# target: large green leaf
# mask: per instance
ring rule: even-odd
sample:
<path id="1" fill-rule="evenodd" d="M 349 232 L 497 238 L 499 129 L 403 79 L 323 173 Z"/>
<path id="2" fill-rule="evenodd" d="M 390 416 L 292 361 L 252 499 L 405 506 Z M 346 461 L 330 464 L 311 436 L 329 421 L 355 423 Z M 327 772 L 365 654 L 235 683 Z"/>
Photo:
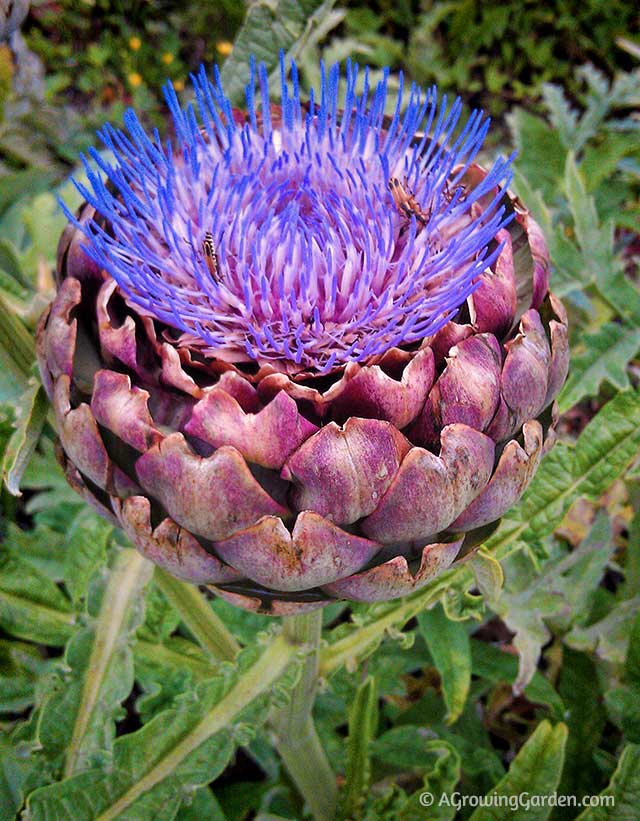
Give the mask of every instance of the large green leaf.
<path id="1" fill-rule="evenodd" d="M 539 659 L 542 647 L 552 637 L 547 625 L 551 622 L 560 629 L 567 630 L 573 623 L 587 618 L 589 598 L 600 582 L 615 547 L 612 539 L 610 522 L 603 513 L 596 520 L 588 536 L 575 550 L 545 563 L 541 574 L 534 574 L 534 568 L 524 553 L 514 554 L 506 563 L 507 586 L 493 608 L 515 634 L 513 644 L 519 652 L 520 667 L 514 688 L 518 693 L 531 680 Z"/>
<path id="2" fill-rule="evenodd" d="M 636 458 L 640 445 L 640 391 L 634 390 L 619 393 L 602 408 L 584 429 L 573 447 L 560 441 L 545 459 L 517 508 L 508 515 L 518 523 L 510 522 L 485 542 L 485 549 L 499 554 L 520 538 L 531 545 L 551 534 L 574 502 L 583 497 L 595 501 L 608 489 L 615 480 L 621 477 Z"/>
<path id="3" fill-rule="evenodd" d="M 28 530 L 23 530 L 11 522 L 7 529 L 5 543 L 6 549 L 20 560 L 30 565 L 54 581 L 58 582 L 62 581 L 64 576 L 63 569 L 66 550 L 65 535 L 47 526 L 40 525 Z"/>
<path id="4" fill-rule="evenodd" d="M 528 180 L 536 182 L 531 187 L 541 190 L 547 202 L 551 202 L 555 198 L 562 175 L 565 161 L 566 153 L 559 135 L 540 118 L 518 108 L 508 116 L 509 125 L 512 131 L 515 145 L 518 151 L 517 169 Z"/>
<path id="5" fill-rule="evenodd" d="M 495 805 L 487 807 L 478 807 L 470 817 L 470 821 L 511 821 L 515 815 L 508 801 L 502 802 L 496 800 L 501 797 L 508 798 L 513 797 L 514 801 L 529 796 L 547 796 L 554 792 L 559 784 L 564 762 L 564 753 L 567 736 L 567 725 L 559 724 L 554 727 L 547 721 L 543 721 L 538 726 L 511 764 L 509 771 L 489 794 L 496 797 Z M 525 808 L 527 821 L 545 821 L 551 813 L 551 807 L 548 803 L 542 806 L 531 806 Z"/>
<path id="6" fill-rule="evenodd" d="M 369 676 L 358 688 L 349 716 L 349 733 L 347 741 L 347 761 L 343 811 L 343 817 L 347 819 L 359 817 L 368 792 L 371 774 L 370 759 L 370 746 L 377 729 L 378 718 L 377 687 L 375 679 Z"/>
<path id="7" fill-rule="evenodd" d="M 585 397 L 597 397 L 601 384 L 605 381 L 619 390 L 624 390 L 630 386 L 626 368 L 630 360 L 640 349 L 640 329 L 632 329 L 616 324 L 604 324 L 595 335 L 587 335 L 583 337 L 584 351 L 573 358 L 569 377 L 558 399 L 559 410 L 562 414 Z"/>
<path id="8" fill-rule="evenodd" d="M 86 595 L 89 581 L 97 568 L 104 564 L 106 557 L 108 544 L 113 531 L 113 526 L 100 517 L 88 507 L 83 507 L 73 519 L 67 535 L 64 568 L 64 579 L 66 588 L 75 603 Z"/>
<path id="9" fill-rule="evenodd" d="M 605 693 L 605 702 L 610 713 L 623 731 L 627 740 L 640 743 L 640 610 L 635 619 L 629 636 L 629 640 L 621 684 Z"/>
<path id="10" fill-rule="evenodd" d="M 425 748 L 435 759 L 432 765 L 425 773 L 422 787 L 408 799 L 398 812 L 397 817 L 398 821 L 422 821 L 426 818 L 425 807 L 429 806 L 428 813 L 429 821 L 452 821 L 455 817 L 455 807 L 449 802 L 442 802 L 441 797 L 451 795 L 460 779 L 461 771 L 461 762 L 460 757 L 456 750 L 448 743 L 439 739 L 434 739 L 427 741 Z M 433 797 L 432 803 L 424 803 L 430 801 Z"/>
<path id="11" fill-rule="evenodd" d="M 45 644 L 57 646 L 63 645 L 70 637 L 74 630 L 76 618 L 69 600 L 52 580 L 32 566 L 0 546 L 0 626 L 10 634 L 21 638 Z"/>
<path id="12" fill-rule="evenodd" d="M 99 571 L 87 601 L 88 623 L 71 638 L 65 653 L 66 673 L 50 683 L 39 721 L 39 736 L 46 755 L 64 758 L 63 774 L 67 777 L 86 768 L 101 755 L 110 750 L 115 732 L 114 719 L 121 703 L 129 694 L 133 685 L 133 662 L 131 650 L 131 640 L 141 619 L 141 593 L 153 570 L 152 564 L 134 549 L 123 549 L 115 554 L 110 572 Z"/>
<path id="13" fill-rule="evenodd" d="M 471 678 L 471 662 L 470 643 L 467 628 L 463 623 L 448 619 L 441 604 L 430 610 L 426 610 L 418 615 L 419 629 L 428 647 L 440 676 L 443 695 L 448 712 L 446 721 L 451 724 L 455 722 L 462 712 L 468 695 Z"/>
<path id="14" fill-rule="evenodd" d="M 619 763 L 608 787 L 600 794 L 601 800 L 601 806 L 587 808 L 577 817 L 576 821 L 636 821 L 640 815 L 640 745 L 627 745 L 623 751 Z"/>
<path id="15" fill-rule="evenodd" d="M 228 57 L 222 69 L 222 79 L 226 94 L 237 104 L 244 100 L 244 89 L 249 77 L 249 62 L 251 57 L 264 63 L 269 74 L 277 68 L 280 51 L 290 52 L 294 47 L 301 48 L 305 41 L 331 11 L 335 0 L 256 0 L 248 5 L 247 16 L 235 42 L 232 54 Z"/>
<path id="16" fill-rule="evenodd" d="M 37 790 L 28 797 L 28 810 L 33 821 L 113 821 L 124 818 L 130 821 L 171 821 L 178 810 L 185 791 L 207 784 L 219 774 L 227 764 L 237 743 L 245 743 L 267 715 L 268 694 L 294 658 L 297 649 L 280 636 L 257 650 L 261 655 L 256 660 L 256 648 L 252 648 L 240 656 L 236 670 L 229 664 L 220 674 L 179 699 L 176 706 L 161 713 L 140 730 L 122 737 L 114 743 L 112 764 L 107 768 L 93 768 L 61 782 Z M 280 689 L 290 689 L 295 679 L 285 675 L 286 681 L 277 683 Z"/>
<path id="17" fill-rule="evenodd" d="M 609 272 L 613 266 L 613 235 L 609 228 L 601 226 L 593 197 L 587 191 L 586 184 L 575 161 L 575 155 L 570 151 L 566 160 L 563 182 L 569 209 L 573 218 L 573 226 L 578 244 L 581 250 L 586 268 L 591 271 L 593 280 L 598 280 L 603 276 L 603 272 Z"/>
<path id="18" fill-rule="evenodd" d="M 570 647 L 577 650 L 595 654 L 598 659 L 620 665 L 624 663 L 628 647 L 631 628 L 637 613 L 640 608 L 640 594 L 616 605 L 607 615 L 589 626 L 574 626 L 570 632 L 564 637 L 564 642 Z"/>
<path id="19" fill-rule="evenodd" d="M 494 684 L 506 683 L 513 684 L 518 674 L 518 660 L 512 653 L 502 650 L 498 647 L 483 641 L 471 639 L 472 670 L 474 675 Z M 523 694 L 531 702 L 549 707 L 555 719 L 560 720 L 564 717 L 567 707 L 552 685 L 540 672 L 536 671 L 531 680 L 524 688 Z"/>
<path id="20" fill-rule="evenodd" d="M 3 456 L 2 465 L 2 478 L 9 492 L 15 495 L 20 495 L 20 483 L 25 470 L 37 446 L 47 416 L 49 405 L 44 389 L 38 381 L 31 379 L 27 389 L 18 402 L 15 424 L 15 430 L 8 443 Z"/>
<path id="21" fill-rule="evenodd" d="M 569 731 L 566 755 L 566 764 L 559 790 L 560 794 L 581 796 L 593 793 L 593 785 L 600 782 L 602 775 L 595 763 L 596 752 L 601 742 L 606 716 L 603 706 L 597 667 L 593 660 L 585 654 L 573 652 L 564 647 L 560 675 L 560 692 L 568 707 L 565 718 Z"/>

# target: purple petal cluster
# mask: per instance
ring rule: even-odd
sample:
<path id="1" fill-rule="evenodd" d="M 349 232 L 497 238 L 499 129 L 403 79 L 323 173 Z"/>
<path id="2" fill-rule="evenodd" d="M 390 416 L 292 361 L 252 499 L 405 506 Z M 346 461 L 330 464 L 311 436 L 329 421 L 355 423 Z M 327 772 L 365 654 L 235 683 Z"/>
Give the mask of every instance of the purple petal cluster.
<path id="1" fill-rule="evenodd" d="M 211 82 L 203 67 L 193 79 L 195 103 L 182 108 L 170 84 L 164 90 L 175 128 L 175 140 L 163 143 L 157 133 L 148 136 L 132 110 L 125 115 L 127 134 L 108 125 L 98 134 L 115 159 L 109 163 L 94 149 L 85 164 L 89 185 L 75 183 L 98 217 L 79 226 L 90 240 L 85 251 L 116 280 L 131 306 L 181 332 L 173 339 L 208 356 L 234 362 L 257 361 L 289 372 L 315 370 L 323 373 L 349 362 L 360 362 L 433 334 L 454 316 L 501 250 L 493 238 L 506 223 L 501 203 L 509 176 L 509 160 L 499 160 L 474 189 L 461 183 L 482 145 L 490 121 L 476 110 L 460 128 L 461 100 L 438 99 L 436 89 L 403 88 L 402 77 L 394 101 L 389 99 L 387 74 L 371 89 L 367 70 L 348 63 L 343 78 L 337 65 L 322 71 L 321 90 L 302 103 L 295 63 L 287 71 L 282 57 L 279 106 L 271 102 L 265 65 L 251 66 L 246 115 L 234 110 L 224 93 L 217 68 Z M 401 208 L 389 187 L 393 180 L 410 205 Z M 364 90 L 356 91 L 360 73 Z"/>

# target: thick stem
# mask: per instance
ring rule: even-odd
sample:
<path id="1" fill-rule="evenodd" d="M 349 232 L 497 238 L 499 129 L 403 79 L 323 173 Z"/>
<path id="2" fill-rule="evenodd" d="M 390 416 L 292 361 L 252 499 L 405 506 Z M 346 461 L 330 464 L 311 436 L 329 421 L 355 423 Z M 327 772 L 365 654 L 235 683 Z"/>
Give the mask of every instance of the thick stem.
<path id="1" fill-rule="evenodd" d="M 156 566 L 154 579 L 163 594 L 180 615 L 183 622 L 203 649 L 215 660 L 233 660 L 239 651 L 240 646 L 221 620 L 212 609 L 209 603 L 195 585 L 182 582 Z"/>
<path id="2" fill-rule="evenodd" d="M 276 746 L 288 772 L 307 804 L 316 821 L 332 821 L 335 816 L 337 800 L 337 787 L 335 775 L 332 771 L 317 734 L 312 716 L 319 669 L 319 648 L 322 626 L 322 609 L 310 613 L 283 618 L 283 634 L 292 644 L 305 645 L 311 650 L 306 657 L 299 681 L 292 693 L 289 703 L 273 715 L 272 724 L 277 737 Z"/>
<path id="3" fill-rule="evenodd" d="M 313 613 L 283 618 L 283 637 L 287 646 L 304 648 L 309 651 L 305 658 L 299 681 L 293 691 L 287 706 L 275 712 L 271 720 L 277 737 L 276 746 L 288 772 L 307 804 L 316 821 L 334 821 L 337 798 L 336 780 L 317 735 L 312 717 L 312 711 L 317 683 L 319 664 L 319 648 L 322 626 L 322 610 Z M 215 660 L 233 660 L 239 649 L 239 645 L 195 585 L 183 583 L 156 566 L 154 578 L 160 589 L 179 614 L 202 648 Z"/>

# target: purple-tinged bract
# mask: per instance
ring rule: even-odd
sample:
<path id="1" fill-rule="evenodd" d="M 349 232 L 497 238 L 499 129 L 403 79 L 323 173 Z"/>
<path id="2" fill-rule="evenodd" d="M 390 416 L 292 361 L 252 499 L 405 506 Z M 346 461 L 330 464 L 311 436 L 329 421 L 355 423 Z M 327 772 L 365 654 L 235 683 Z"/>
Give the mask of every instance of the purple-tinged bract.
<path id="1" fill-rule="evenodd" d="M 181 108 L 170 85 L 165 90 L 178 143 L 147 137 L 133 111 L 125 115 L 129 136 L 106 125 L 99 135 L 116 160 L 111 165 L 90 151 L 102 175 L 85 162 L 91 189 L 77 185 L 86 200 L 109 222 L 109 231 L 90 220 L 83 226 L 91 241 L 87 253 L 114 278 L 137 310 L 185 333 L 180 343 L 228 361 L 272 362 L 291 372 L 309 369 L 325 372 L 348 362 L 362 362 L 397 345 L 413 343 L 439 330 L 468 298 L 501 249 L 492 240 L 505 222 L 501 188 L 509 179 L 509 163 L 501 160 L 473 187 L 461 183 L 482 145 L 490 121 L 476 110 L 460 129 L 461 100 L 438 99 L 435 87 L 424 93 L 414 85 L 390 95 L 387 75 L 370 91 L 367 70 L 363 71 L 364 92 L 356 93 L 359 68 L 348 63 L 341 96 L 339 66 L 323 71 L 320 91 L 303 106 L 294 62 L 287 80 L 282 59 L 280 108 L 271 106 L 264 65 L 253 71 L 246 91 L 247 113 L 241 120 L 225 96 L 217 73 L 212 84 L 203 69 L 193 80 L 197 105 Z M 401 211 L 389 187 L 392 180 L 420 209 Z"/>

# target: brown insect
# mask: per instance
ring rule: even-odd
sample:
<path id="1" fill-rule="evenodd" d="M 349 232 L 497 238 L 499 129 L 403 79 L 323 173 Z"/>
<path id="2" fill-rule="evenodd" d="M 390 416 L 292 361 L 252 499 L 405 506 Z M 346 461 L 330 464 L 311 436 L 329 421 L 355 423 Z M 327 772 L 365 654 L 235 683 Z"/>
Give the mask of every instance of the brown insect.
<path id="1" fill-rule="evenodd" d="M 202 242 L 202 251 L 209 274 L 217 282 L 221 281 L 218 271 L 218 259 L 211 232 L 207 231 Z"/>
<path id="2" fill-rule="evenodd" d="M 390 177 L 388 185 L 396 207 L 400 213 L 410 220 L 412 216 L 424 227 L 427 223 L 431 215 L 431 210 L 427 213 L 422 210 L 409 186 L 406 177 L 402 183 L 395 177 Z"/>
<path id="3" fill-rule="evenodd" d="M 216 282 L 220 282 L 221 278 L 219 274 L 218 258 L 216 252 L 212 233 L 207 231 L 201 244 L 201 249 L 209 274 Z M 191 242 L 186 238 L 183 239 L 189 245 L 193 247 Z"/>
<path id="4" fill-rule="evenodd" d="M 466 199 L 467 193 L 467 186 L 461 182 L 452 187 L 451 189 L 446 181 L 443 189 L 443 195 L 445 200 L 447 204 L 451 203 L 455 195 L 459 190 L 461 193 L 460 200 Z"/>

